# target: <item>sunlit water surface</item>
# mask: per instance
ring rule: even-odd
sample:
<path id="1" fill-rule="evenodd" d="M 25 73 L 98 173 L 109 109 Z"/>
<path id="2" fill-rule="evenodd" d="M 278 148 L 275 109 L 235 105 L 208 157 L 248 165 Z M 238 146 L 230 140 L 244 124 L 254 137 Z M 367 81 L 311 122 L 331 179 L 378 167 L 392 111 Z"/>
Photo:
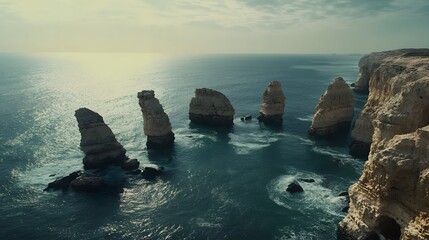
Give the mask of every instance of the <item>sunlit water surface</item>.
<path id="1" fill-rule="evenodd" d="M 90 54 L 70 53 L 29 55 L 15 54 L 0 54 L 0 167 L 0 239 L 335 239 L 336 224 L 345 216 L 340 210 L 345 206 L 344 198 L 337 196 L 357 180 L 362 170 L 363 162 L 348 156 L 349 134 L 338 135 L 331 139 L 321 140 L 309 138 L 307 132 L 317 100 L 335 76 L 343 76 L 349 84 L 357 77 L 359 56 L 351 55 L 232 55 L 172 56 L 140 54 Z M 87 107 L 101 114 L 132 158 L 138 158 L 141 163 L 155 163 L 165 167 L 165 174 L 152 182 L 136 177 L 129 178 L 124 193 L 118 195 L 92 194 L 69 192 L 42 192 L 48 182 L 82 168 L 82 153 L 79 148 L 80 136 L 73 111 L 81 107 Z M 187 113 L 194 89 L 199 87 L 215 88 L 228 96 L 236 110 L 235 126 L 230 131 L 190 124 Z M 170 118 L 176 137 L 174 149 L 169 152 L 148 151 L 145 146 L 146 139 L 143 133 L 143 122 L 136 95 L 143 89 L 153 89 Z M 239 117 L 248 114 L 257 115 L 262 99 L 262 93 L 269 82 L 276 79 L 281 81 L 287 100 L 282 128 L 269 128 L 254 121 L 241 122 Z M 305 193 L 292 195 L 284 190 L 290 182 L 302 178 L 314 178 L 314 183 L 302 183 Z M 356 115 L 364 104 L 366 96 L 355 95 Z"/>

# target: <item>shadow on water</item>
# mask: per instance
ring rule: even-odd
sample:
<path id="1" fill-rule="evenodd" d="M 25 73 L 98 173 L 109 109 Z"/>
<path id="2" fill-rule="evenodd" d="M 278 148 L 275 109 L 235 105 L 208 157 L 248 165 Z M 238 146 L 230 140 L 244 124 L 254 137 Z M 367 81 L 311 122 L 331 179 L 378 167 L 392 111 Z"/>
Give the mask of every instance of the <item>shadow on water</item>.
<path id="1" fill-rule="evenodd" d="M 265 129 L 264 128 L 276 133 L 279 133 L 284 131 L 284 130 L 283 126 L 284 122 L 283 120 L 282 124 L 273 124 L 261 122 L 258 121 L 259 126 L 260 124 L 261 129 Z"/>
<path id="2" fill-rule="evenodd" d="M 348 128 L 344 129 L 341 130 L 333 134 L 326 136 L 323 137 L 313 136 L 309 134 L 308 138 L 316 142 L 316 145 L 328 146 L 335 147 L 345 147 L 347 148 L 350 144 L 352 140 L 351 135 L 352 128 L 351 124 Z"/>
<path id="3" fill-rule="evenodd" d="M 177 155 L 174 143 L 171 147 L 160 149 L 148 149 L 148 157 L 149 161 L 158 164 L 166 164 L 172 162 L 175 158 L 176 160 Z"/>

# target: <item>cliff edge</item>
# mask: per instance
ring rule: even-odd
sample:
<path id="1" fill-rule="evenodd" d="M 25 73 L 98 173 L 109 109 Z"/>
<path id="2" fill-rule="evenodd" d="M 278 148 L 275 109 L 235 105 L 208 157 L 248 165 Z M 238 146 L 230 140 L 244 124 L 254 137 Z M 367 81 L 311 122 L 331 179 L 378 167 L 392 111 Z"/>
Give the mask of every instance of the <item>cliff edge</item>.
<path id="1" fill-rule="evenodd" d="M 423 105 L 424 99 L 419 100 L 420 96 L 419 89 L 424 89 L 422 85 L 425 85 L 425 79 L 429 74 L 429 49 L 402 49 L 392 51 L 373 53 L 363 57 L 360 61 L 360 74 L 358 79 L 355 84 L 355 90 L 368 90 L 369 94 L 368 99 L 356 122 L 352 131 L 352 136 L 353 140 L 350 149 L 350 154 L 356 157 L 360 157 L 364 158 L 368 156 L 374 132 L 373 122 L 382 108 L 387 109 L 400 102 L 405 99 L 404 93 L 408 95 L 406 97 L 418 100 L 416 103 L 408 102 L 409 106 L 408 110 L 402 112 L 401 115 L 407 114 L 408 117 L 403 116 L 402 118 L 410 120 L 412 124 L 409 128 L 405 122 L 399 127 L 404 129 L 403 133 L 415 131 L 419 127 L 425 126 L 426 119 L 421 119 L 423 115 L 413 108 Z"/>

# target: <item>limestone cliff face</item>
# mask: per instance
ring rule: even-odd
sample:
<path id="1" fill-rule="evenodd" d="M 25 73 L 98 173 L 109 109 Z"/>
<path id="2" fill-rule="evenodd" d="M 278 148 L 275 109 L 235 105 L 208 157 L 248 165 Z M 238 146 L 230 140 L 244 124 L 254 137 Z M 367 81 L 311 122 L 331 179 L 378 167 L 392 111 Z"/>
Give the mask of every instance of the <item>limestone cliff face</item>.
<path id="1" fill-rule="evenodd" d="M 379 147 L 376 151 L 372 150 L 361 177 L 349 190 L 350 202 L 349 214 L 340 223 L 340 229 L 347 239 L 364 239 L 370 236 L 382 236 L 387 239 L 429 239 L 429 125 L 412 133 L 395 136 L 388 141 L 388 137 L 379 143 Z"/>
<path id="2" fill-rule="evenodd" d="M 316 106 L 316 110 L 309 132 L 311 135 L 320 136 L 324 136 L 329 135 L 343 129 L 346 129 L 350 127 L 350 123 L 353 117 L 354 109 L 352 105 L 353 101 L 353 92 L 343 78 L 338 77 L 328 87 L 324 94 L 320 98 L 318 105 Z"/>
<path id="3" fill-rule="evenodd" d="M 192 122 L 213 125 L 232 125 L 235 111 L 228 98 L 223 94 L 217 91 L 211 89 L 205 88 L 195 89 L 195 95 L 192 99 L 189 106 L 189 118 Z"/>
<path id="4" fill-rule="evenodd" d="M 350 239 L 363 239 L 370 236 L 382 236 L 387 239 L 429 239 L 429 119 L 429 50 L 414 50 L 407 53 L 385 58 L 370 80 L 370 95 L 363 114 L 366 125 L 360 125 L 359 133 L 372 141 L 371 150 L 362 175 L 358 182 L 349 189 L 350 199 L 349 215 L 340 223 L 340 230 Z M 361 126 L 372 126 L 369 130 Z M 372 139 L 366 136 L 371 135 Z"/>
<path id="5" fill-rule="evenodd" d="M 145 91 L 139 92 L 137 96 L 139 100 L 139 104 L 143 115 L 144 123 L 144 132 L 147 137 L 147 143 L 146 143 L 148 147 L 159 148 L 170 146 L 174 143 L 175 138 L 171 126 L 168 115 L 164 111 L 162 106 L 159 101 L 155 96 L 154 91 Z"/>
<path id="6" fill-rule="evenodd" d="M 286 99 L 279 81 L 273 81 L 267 87 L 263 94 L 263 102 L 261 106 L 260 112 L 260 116 L 258 118 L 259 121 L 271 124 L 282 124 L 285 103 L 285 99 Z"/>
<path id="7" fill-rule="evenodd" d="M 117 141 L 112 131 L 104 122 L 103 118 L 98 113 L 86 108 L 81 108 L 76 110 L 75 115 L 81 135 L 80 147 L 85 154 L 83 161 L 84 167 L 89 169 L 94 168 L 100 168 L 108 166 L 110 164 L 122 165 L 123 162 L 128 159 L 125 154 L 126 152 L 122 145 Z"/>
<path id="8" fill-rule="evenodd" d="M 420 106 L 419 93 L 425 83 L 429 72 L 428 67 L 429 67 L 429 49 L 405 49 L 399 50 L 369 54 L 360 61 L 361 71 L 360 78 L 357 80 L 355 89 L 362 89 L 367 82 L 369 93 L 368 100 L 358 118 L 353 129 L 352 134 L 353 141 L 351 145 L 350 152 L 353 156 L 366 157 L 369 152 L 374 132 L 373 122 L 382 108 L 387 108 L 402 101 L 401 99 L 405 99 L 404 94 L 407 94 L 407 98 L 411 98 L 417 100 L 416 104 L 406 103 L 415 106 Z M 412 108 L 400 114 L 408 114 L 409 120 L 413 122 L 413 126 L 409 127 L 403 125 L 404 129 L 404 133 L 413 131 L 417 128 L 425 125 L 425 120 L 421 120 L 422 114 L 418 115 L 416 120 L 409 114 L 417 114 L 419 110 Z M 405 104 L 402 108 L 408 108 Z"/>

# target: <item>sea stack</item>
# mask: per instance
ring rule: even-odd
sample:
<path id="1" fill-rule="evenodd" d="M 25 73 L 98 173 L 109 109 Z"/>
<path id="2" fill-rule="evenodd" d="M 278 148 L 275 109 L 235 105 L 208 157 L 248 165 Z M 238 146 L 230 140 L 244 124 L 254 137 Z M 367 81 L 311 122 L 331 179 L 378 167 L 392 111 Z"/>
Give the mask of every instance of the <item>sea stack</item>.
<path id="1" fill-rule="evenodd" d="M 193 122 L 202 124 L 215 125 L 221 125 L 228 126 L 233 125 L 233 120 L 235 111 L 228 98 L 223 94 L 215 90 L 206 88 L 195 89 L 195 97 L 192 98 L 189 107 L 189 119 Z"/>
<path id="2" fill-rule="evenodd" d="M 147 137 L 147 142 L 146 144 L 148 148 L 160 148 L 169 147 L 173 145 L 175 139 L 169 119 L 168 115 L 165 113 L 162 106 L 157 98 L 155 98 L 155 93 L 151 90 L 146 90 L 138 93 L 137 95 L 143 116 L 144 122 L 144 132 Z"/>
<path id="3" fill-rule="evenodd" d="M 349 213 L 340 224 L 341 233 L 348 239 L 364 239 L 371 236 L 375 239 L 401 239 L 429 239 L 429 120 L 428 116 L 429 108 L 429 49 L 407 49 L 388 52 L 393 55 L 386 57 L 370 78 L 369 87 L 369 98 L 364 110 L 366 114 L 363 121 L 372 123 L 369 130 L 363 134 L 371 134 L 371 149 L 361 177 L 349 190 L 350 196 L 350 206 Z"/>
<path id="4" fill-rule="evenodd" d="M 260 111 L 260 115 L 257 119 L 260 121 L 268 124 L 281 125 L 283 120 L 283 116 L 285 103 L 285 99 L 286 99 L 279 81 L 273 81 L 267 87 L 263 94 L 263 102 Z"/>
<path id="5" fill-rule="evenodd" d="M 429 55 L 429 49 L 402 49 L 391 51 L 372 53 L 362 58 L 359 64 L 360 68 L 360 75 L 356 83 L 355 90 L 364 91 L 369 91 L 368 99 L 364 107 L 354 125 L 352 132 L 352 143 L 350 147 L 350 154 L 356 157 L 366 158 L 369 154 L 374 132 L 373 122 L 376 118 L 380 109 L 397 102 L 399 98 L 406 100 L 403 91 L 405 87 L 409 88 L 413 85 L 413 90 L 407 98 L 411 99 L 415 99 L 417 104 L 424 100 L 419 98 L 419 84 L 422 84 L 423 78 L 428 75 Z M 401 126 L 408 129 L 407 132 L 415 131 L 419 127 L 424 126 L 426 115 L 422 114 L 419 109 L 410 108 L 401 113 L 402 118 L 409 119 L 409 126 Z"/>
<path id="6" fill-rule="evenodd" d="M 332 134 L 341 130 L 349 128 L 354 114 L 354 109 L 352 105 L 353 101 L 353 93 L 348 84 L 341 77 L 337 77 L 328 87 L 324 94 L 320 97 L 319 102 L 316 107 L 316 111 L 309 131 L 310 135 L 319 136 L 326 136 Z"/>
<path id="7" fill-rule="evenodd" d="M 122 165 L 129 159 L 125 156 L 126 151 L 120 143 L 116 139 L 112 131 L 104 122 L 103 118 L 98 113 L 86 108 L 81 108 L 75 111 L 75 116 L 77 120 L 80 133 L 81 133 L 81 140 L 80 145 L 81 149 L 85 154 L 83 161 L 84 167 L 88 169 L 99 168 L 104 168 L 111 164 L 118 165 Z"/>

